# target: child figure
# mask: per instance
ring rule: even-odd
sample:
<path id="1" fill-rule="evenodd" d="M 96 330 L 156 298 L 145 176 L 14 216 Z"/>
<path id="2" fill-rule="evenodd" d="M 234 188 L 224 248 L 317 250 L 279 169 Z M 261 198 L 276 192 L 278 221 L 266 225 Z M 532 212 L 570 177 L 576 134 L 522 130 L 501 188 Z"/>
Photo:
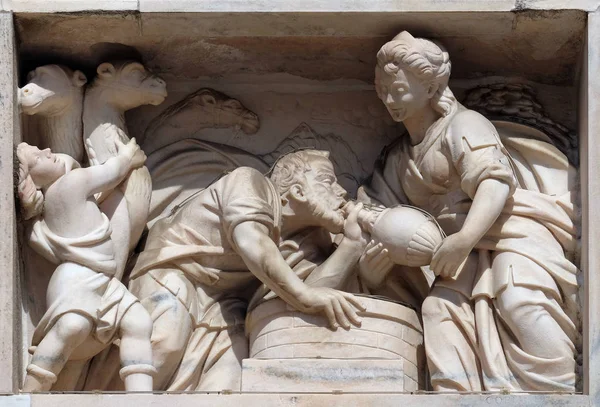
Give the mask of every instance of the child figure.
<path id="1" fill-rule="evenodd" d="M 16 153 L 19 163 L 19 195 L 25 219 L 36 217 L 30 237 L 30 245 L 45 258 L 58 265 L 52 276 L 47 289 L 47 310 L 35 330 L 32 342 L 33 358 L 28 366 L 23 392 L 49 391 L 66 364 L 70 362 L 68 375 L 77 375 L 77 369 L 71 369 L 73 364 L 83 367 L 86 361 L 108 346 L 118 337 L 120 341 L 121 376 L 127 391 L 151 391 L 153 387 L 153 375 L 156 371 L 152 363 L 151 337 L 152 323 L 147 312 L 139 302 L 114 275 L 116 266 L 109 219 L 98 207 L 94 195 L 114 188 L 125 179 L 131 170 L 142 166 L 146 158 L 133 138 L 126 146 L 115 137 L 118 154 L 101 165 L 82 168 L 70 157 L 22 143 L 18 145 Z M 106 125 L 106 132 L 117 130 Z M 68 381 L 78 380 L 75 376 Z"/>

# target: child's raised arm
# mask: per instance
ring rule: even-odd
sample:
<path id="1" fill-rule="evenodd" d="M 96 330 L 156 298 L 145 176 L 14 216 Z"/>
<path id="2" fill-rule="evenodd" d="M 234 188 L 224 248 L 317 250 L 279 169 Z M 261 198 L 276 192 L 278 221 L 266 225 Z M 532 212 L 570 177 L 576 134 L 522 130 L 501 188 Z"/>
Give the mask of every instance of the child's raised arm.
<path id="1" fill-rule="evenodd" d="M 105 163 L 75 170 L 66 175 L 69 178 L 64 180 L 63 185 L 67 188 L 82 188 L 82 192 L 88 197 L 100 192 L 112 189 L 119 185 L 129 173 L 133 169 L 143 166 L 146 156 L 136 143 L 135 138 L 131 139 L 127 144 L 122 143 L 118 137 L 109 137 L 115 140 L 118 155 L 107 160 Z M 88 144 L 88 151 L 90 162 L 92 163 L 96 162 L 94 153 L 92 148 Z M 107 125 L 104 131 L 119 131 L 116 127 L 111 125 Z"/>

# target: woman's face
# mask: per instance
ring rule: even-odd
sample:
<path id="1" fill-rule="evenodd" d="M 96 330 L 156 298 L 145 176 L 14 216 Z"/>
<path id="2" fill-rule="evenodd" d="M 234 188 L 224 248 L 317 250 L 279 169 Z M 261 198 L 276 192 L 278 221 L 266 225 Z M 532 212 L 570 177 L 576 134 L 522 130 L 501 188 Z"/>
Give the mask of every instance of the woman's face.
<path id="1" fill-rule="evenodd" d="M 429 105 L 432 92 L 419 80 L 409 71 L 400 68 L 395 75 L 387 73 L 378 66 L 375 73 L 375 84 L 378 97 L 382 100 L 394 121 L 401 122 L 410 117 L 420 110 Z"/>

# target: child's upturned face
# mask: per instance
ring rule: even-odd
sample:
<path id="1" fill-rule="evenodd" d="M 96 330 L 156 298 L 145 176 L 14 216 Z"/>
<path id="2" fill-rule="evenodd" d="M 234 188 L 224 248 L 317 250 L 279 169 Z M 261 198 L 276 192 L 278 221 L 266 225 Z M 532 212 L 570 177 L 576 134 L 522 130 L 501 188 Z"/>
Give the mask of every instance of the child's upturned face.
<path id="1" fill-rule="evenodd" d="M 63 161 L 50 151 L 50 149 L 41 150 L 37 147 L 25 144 L 21 148 L 23 149 L 29 169 L 29 173 L 37 187 L 43 187 L 55 181 L 60 177 L 65 174 L 65 166 Z"/>

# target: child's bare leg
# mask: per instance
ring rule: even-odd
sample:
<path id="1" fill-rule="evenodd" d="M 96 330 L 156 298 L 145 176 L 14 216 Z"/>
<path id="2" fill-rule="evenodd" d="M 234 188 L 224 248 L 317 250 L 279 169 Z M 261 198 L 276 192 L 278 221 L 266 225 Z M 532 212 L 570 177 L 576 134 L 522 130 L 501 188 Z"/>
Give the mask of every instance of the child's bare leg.
<path id="1" fill-rule="evenodd" d="M 58 379 L 51 389 L 54 391 L 79 391 L 83 385 L 85 377 L 84 373 L 87 369 L 89 360 L 68 360 L 58 375 Z"/>
<path id="2" fill-rule="evenodd" d="M 93 322 L 86 317 L 75 313 L 67 313 L 59 318 L 58 320 L 38 345 L 33 355 L 31 362 L 27 368 L 27 374 L 23 388 L 24 392 L 42 391 L 46 391 L 50 390 L 53 384 L 57 380 L 57 376 L 63 368 L 72 352 L 90 336 L 93 326 Z"/>
<path id="3" fill-rule="evenodd" d="M 152 362 L 152 349 L 150 340 L 152 331 L 152 321 L 148 313 L 140 303 L 135 303 L 130 307 L 121 320 L 120 331 L 120 352 L 121 366 L 120 375 L 125 385 L 126 391 L 153 391 L 153 376 L 156 372 Z"/>

